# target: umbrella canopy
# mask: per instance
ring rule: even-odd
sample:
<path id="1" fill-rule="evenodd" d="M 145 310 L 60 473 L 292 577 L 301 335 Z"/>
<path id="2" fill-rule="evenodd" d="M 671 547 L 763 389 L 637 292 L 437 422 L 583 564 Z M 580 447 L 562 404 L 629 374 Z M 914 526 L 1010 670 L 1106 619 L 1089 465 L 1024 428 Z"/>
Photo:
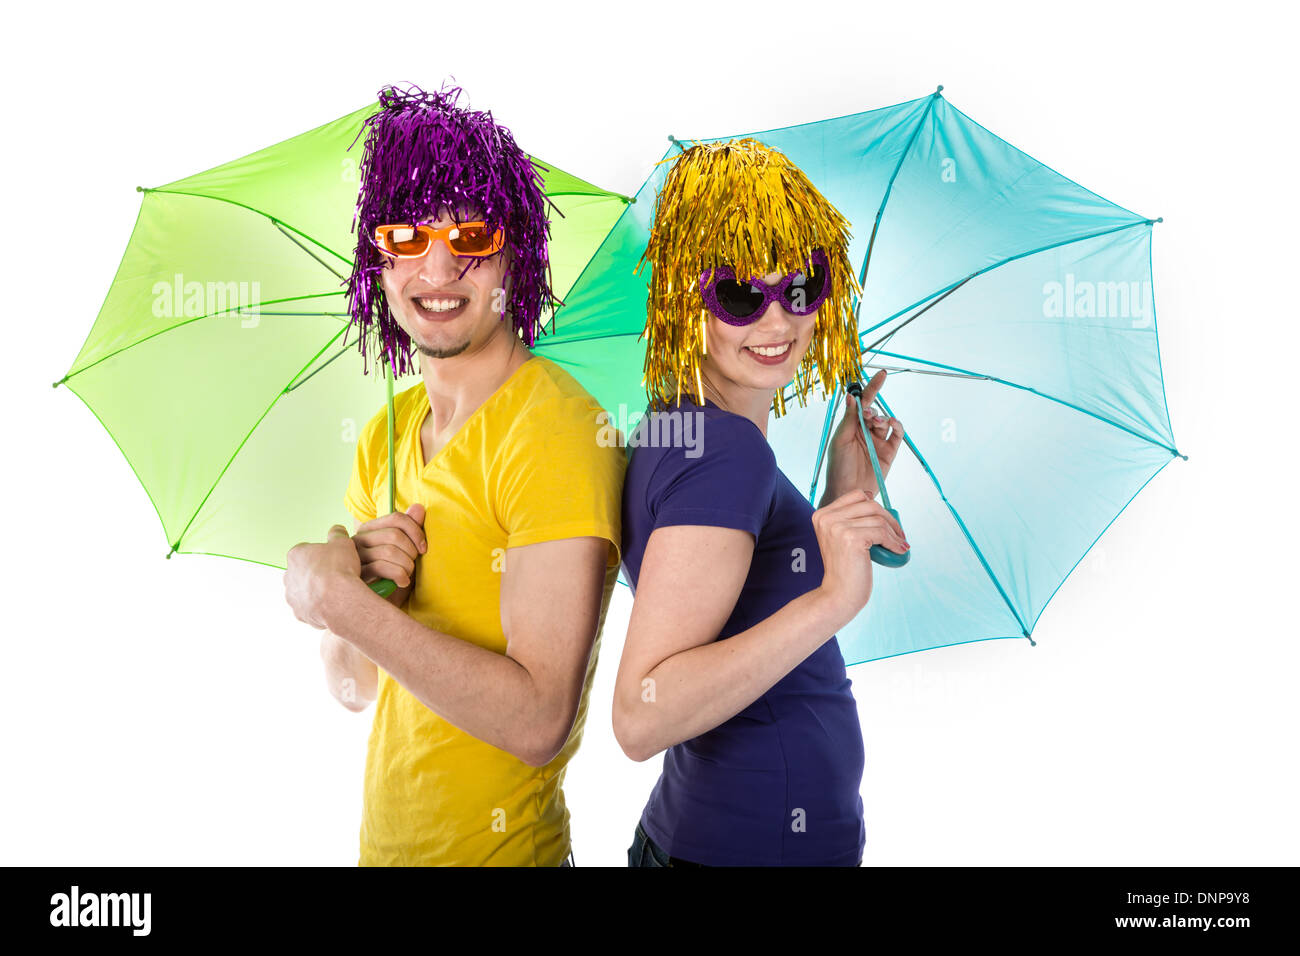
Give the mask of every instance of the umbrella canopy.
<path id="1" fill-rule="evenodd" d="M 1145 484 L 1177 455 L 1161 375 L 1150 266 L 1152 220 L 1109 202 L 1011 146 L 950 105 L 938 92 L 896 106 L 749 135 L 789 156 L 854 225 L 850 254 L 864 288 L 858 310 L 864 381 L 881 367 L 890 370 L 878 402 L 905 425 L 906 441 L 888 477 L 888 491 L 913 548 L 907 566 L 876 569 L 872 600 L 838 638 L 849 664 L 942 646 L 1000 638 L 1029 638 L 1043 608 L 1091 546 Z M 640 381 L 648 276 L 635 274 L 667 167 L 659 165 L 626 209 L 557 313 L 558 333 L 537 348 L 579 377 L 626 430 L 646 407 Z M 817 502 L 826 441 L 843 408 L 843 395 L 812 401 L 773 421 L 768 435 L 784 473 Z M 683 147 L 674 139 L 665 159 Z"/>
<path id="2" fill-rule="evenodd" d="M 209 553 L 283 568 L 286 551 L 299 541 L 318 539 L 330 523 L 351 524 L 342 500 L 361 427 L 386 404 L 385 378 L 364 373 L 354 331 L 349 342 L 345 279 L 351 270 L 356 239 L 351 230 L 358 189 L 362 122 L 380 107 L 375 104 L 238 160 L 144 192 L 138 220 L 104 305 L 71 369 L 59 381 L 82 399 L 113 437 L 144 487 L 163 525 L 172 553 Z M 629 199 L 607 192 L 538 160 L 546 191 L 564 217 L 552 217 L 550 251 L 553 290 L 562 298 Z"/>

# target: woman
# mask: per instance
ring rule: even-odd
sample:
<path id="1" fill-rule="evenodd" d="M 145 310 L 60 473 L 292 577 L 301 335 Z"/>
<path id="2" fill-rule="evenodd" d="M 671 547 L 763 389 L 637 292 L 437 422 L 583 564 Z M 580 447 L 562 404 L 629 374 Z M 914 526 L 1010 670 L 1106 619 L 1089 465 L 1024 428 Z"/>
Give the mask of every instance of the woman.
<path id="1" fill-rule="evenodd" d="M 817 512 L 780 471 L 766 438 L 769 415 L 784 413 L 787 382 L 802 404 L 815 376 L 826 391 L 858 380 L 861 366 L 851 297 L 858 291 L 847 255 L 847 223 L 785 156 L 752 140 L 692 146 L 677 158 L 658 197 L 651 239 L 643 259 L 653 270 L 648 306 L 646 380 L 651 408 L 634 433 L 623 498 L 624 565 L 635 599 L 615 690 L 613 728 L 623 750 L 638 762 L 666 750 L 663 771 L 640 818 L 628 865 L 858 865 L 865 847 L 860 786 L 864 757 L 857 711 L 835 633 L 861 611 L 871 594 L 873 543 L 902 554 L 908 547 L 900 526 L 873 498 L 877 490 L 852 398 L 831 444 L 826 492 Z M 887 472 L 903 440 L 900 422 L 868 417 L 882 472 Z M 885 380 L 883 370 L 864 389 L 864 411 Z M 689 447 L 657 439 L 693 434 Z"/>

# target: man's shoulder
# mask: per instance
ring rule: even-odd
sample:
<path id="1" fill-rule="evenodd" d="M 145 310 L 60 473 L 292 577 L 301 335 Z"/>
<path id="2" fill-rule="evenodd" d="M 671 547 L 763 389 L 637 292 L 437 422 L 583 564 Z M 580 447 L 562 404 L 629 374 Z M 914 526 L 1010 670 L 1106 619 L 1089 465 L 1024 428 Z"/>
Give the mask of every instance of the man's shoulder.
<path id="1" fill-rule="evenodd" d="M 590 470 L 621 482 L 626 460 L 623 444 L 611 427 L 609 416 L 594 397 L 570 374 L 553 361 L 535 355 L 515 374 L 523 376 L 516 384 L 509 401 L 495 407 L 493 425 L 499 449 L 498 461 L 518 466 L 522 460 L 538 460 L 570 473 L 575 469 Z"/>
<path id="2" fill-rule="evenodd" d="M 398 434 L 402 434 L 406 422 L 416 411 L 422 399 L 428 397 L 423 381 L 418 381 L 409 387 L 399 392 L 395 392 L 393 400 L 395 425 Z M 370 417 L 360 431 L 359 437 L 363 443 L 372 444 L 381 439 L 386 443 L 387 433 L 387 403 L 385 402 Z"/>
<path id="3" fill-rule="evenodd" d="M 534 355 L 516 372 L 522 378 L 510 404 L 512 420 L 515 424 L 570 426 L 598 425 L 597 417 L 604 411 L 597 400 L 569 372 L 553 361 L 541 355 Z"/>

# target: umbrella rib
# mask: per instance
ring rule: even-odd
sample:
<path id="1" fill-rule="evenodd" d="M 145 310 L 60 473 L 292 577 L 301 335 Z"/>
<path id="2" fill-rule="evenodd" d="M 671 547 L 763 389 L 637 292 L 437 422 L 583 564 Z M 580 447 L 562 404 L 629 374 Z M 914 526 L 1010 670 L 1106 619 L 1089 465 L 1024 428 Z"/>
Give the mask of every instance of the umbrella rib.
<path id="1" fill-rule="evenodd" d="M 340 295 L 341 291 L 288 297 L 233 307 L 194 317 L 157 331 L 110 353 L 81 368 L 67 374 L 52 385 L 56 387 L 66 382 L 75 375 L 81 374 L 103 362 L 154 338 L 195 322 L 256 306 L 258 310 L 256 314 L 281 315 L 294 315 L 312 317 L 345 317 L 347 313 L 315 312 L 298 312 L 292 313 L 270 312 L 263 313 L 260 309 L 261 304 L 271 304 Z"/>
<path id="2" fill-rule="evenodd" d="M 929 369 L 920 369 L 903 366 L 893 367 L 872 362 L 866 368 L 881 369 L 898 374 L 907 373 L 969 379 L 974 380 L 988 380 L 989 376 L 950 371 L 941 371 Z"/>
<path id="3" fill-rule="evenodd" d="M 1078 242 L 1084 241 L 1142 225 L 1150 226 L 1160 220 L 1139 220 L 1091 233 L 1062 240 L 1013 255 L 976 271 L 957 281 L 912 303 L 860 333 L 860 340 L 868 334 L 937 296 L 945 296 L 967 282 L 976 277 L 1023 258 Z"/>
<path id="4" fill-rule="evenodd" d="M 172 554 L 177 551 L 185 534 L 196 518 L 242 448 L 287 390 L 282 388 L 241 440 L 211 485 L 172 545 Z M 331 337 L 293 377 L 291 383 L 318 359 L 340 335 L 346 335 L 349 326 L 344 326 L 341 330 Z"/>
<path id="5" fill-rule="evenodd" d="M 819 480 L 825 450 L 833 418 L 828 407 L 828 414 L 824 423 L 809 498 L 811 504 Z M 960 287 L 965 281 L 969 281 L 970 277 L 949 290 L 923 308 L 881 339 L 874 345 L 885 341 L 901 328 L 918 317 Z M 832 397 L 831 406 L 837 405 L 841 391 L 837 387 Z M 945 373 L 929 372 L 929 374 L 951 374 L 956 375 L 958 373 Z M 911 370 L 925 373 L 929 370 Z"/>
<path id="6" fill-rule="evenodd" d="M 642 330 L 635 331 L 611 332 L 565 338 L 555 336 L 547 337 L 554 339 L 543 344 L 540 338 L 537 348 L 565 345 L 580 342 L 594 341 L 613 338 L 641 337 Z"/>
<path id="7" fill-rule="evenodd" d="M 546 197 L 569 196 L 586 196 L 598 198 L 616 198 L 620 200 L 625 204 L 631 204 L 635 202 L 634 198 L 611 192 L 605 191 L 592 192 L 586 191 L 558 191 L 545 193 Z M 592 187 L 598 189 L 600 187 Z"/>
<path id="8" fill-rule="evenodd" d="M 863 352 L 875 352 L 877 347 L 885 342 L 904 327 L 941 302 L 972 279 L 974 275 L 962 280 L 931 301 L 917 312 L 873 343 L 863 348 Z M 861 345 L 861 337 L 858 341 Z"/>
<path id="9" fill-rule="evenodd" d="M 137 187 L 139 191 L 146 193 L 156 192 L 177 195 L 182 195 L 233 204 L 263 217 L 294 232 L 340 259 L 344 263 L 350 267 L 353 265 L 353 260 L 342 255 L 319 241 L 296 228 L 259 209 L 229 198 L 208 195 L 200 193 L 162 188 Z"/>
<path id="10" fill-rule="evenodd" d="M 1083 552 L 1068 572 L 1062 577 L 1061 581 L 1044 603 L 1030 628 L 1036 627 L 1037 621 L 1068 578 L 1111 526 L 1154 478 L 1175 459 L 1170 458 L 1160 465 L 1134 493 L 1119 511 L 1107 524 L 1088 547 Z"/>
<path id="11" fill-rule="evenodd" d="M 337 277 L 342 281 L 347 281 L 347 277 L 331 266 L 318 256 L 292 235 L 285 225 L 272 217 L 271 221 L 280 232 L 312 258 Z"/>
<path id="12" fill-rule="evenodd" d="M 823 424 L 822 436 L 820 441 L 808 501 L 813 503 L 823 464 L 830 432 L 843 392 L 837 385 L 828 401 L 826 418 Z M 947 377 L 977 379 L 986 379 L 989 377 L 961 373 L 903 367 L 892 368 L 872 362 L 868 367 L 896 373 L 909 373 Z M 787 389 L 791 393 L 783 395 L 788 403 L 794 399 L 793 389 Z"/>
<path id="13" fill-rule="evenodd" d="M 989 564 L 965 523 L 954 506 L 947 498 L 937 477 L 908 434 L 904 433 L 903 439 L 925 470 L 943 502 L 946 506 L 1006 605 L 1020 627 L 1024 638 L 1030 641 L 1032 647 L 1036 645 L 1022 617 Z M 878 394 L 877 398 L 890 416 L 895 417 L 893 411 Z"/>
<path id="14" fill-rule="evenodd" d="M 818 449 L 813 478 L 809 493 L 809 504 L 813 503 L 828 442 L 829 435 L 842 393 L 838 385 L 834 390 L 827 404 L 827 410 Z"/>
<path id="15" fill-rule="evenodd" d="M 1177 450 L 1150 436 L 1144 435 L 1120 423 L 1058 397 L 1042 392 L 1035 388 L 998 377 L 912 356 L 886 351 L 880 351 L 873 353 L 911 362 L 917 362 L 960 373 L 960 376 L 980 380 L 985 380 L 1026 391 L 1045 399 L 1075 410 L 1128 433 L 1139 439 L 1160 447 L 1185 460 L 1187 456 L 1183 455 Z"/>
<path id="16" fill-rule="evenodd" d="M 310 373 L 300 380 L 294 380 L 283 390 L 286 394 L 296 389 L 305 383 L 351 349 L 346 340 L 346 335 L 347 329 L 345 329 L 344 342 L 337 353 L 314 369 Z"/>
<path id="17" fill-rule="evenodd" d="M 1173 459 L 1166 460 L 1134 493 L 1129 500 L 1101 531 L 1057 585 L 1044 603 L 1033 623 L 1026 627 L 1023 620 L 993 572 L 956 509 L 946 497 L 936 476 L 909 436 L 905 434 L 904 440 L 929 476 L 945 505 L 953 516 L 984 568 L 1021 628 L 1023 636 L 1035 647 L 1035 642 L 1030 635 L 1038 620 L 1056 594 L 1086 555 L 1137 496 Z M 878 397 L 888 414 L 893 416 L 893 411 L 882 398 Z M 986 640 L 994 638 L 980 638 L 976 640 Z"/>
<path id="18" fill-rule="evenodd" d="M 1095 197 L 1105 203 L 1136 217 L 1138 214 L 1109 200 L 1071 178 L 1061 173 L 1053 167 L 1025 152 L 1008 141 L 953 105 L 950 101 L 945 101 L 948 108 L 971 124 L 979 129 L 1008 148 L 1022 154 L 1035 163 L 1081 190 Z"/>
<path id="19" fill-rule="evenodd" d="M 859 288 L 864 289 L 870 261 L 882 219 L 894 185 L 903 165 L 910 154 L 924 124 L 942 90 L 942 85 L 928 97 L 926 103 L 886 185 L 875 219 L 858 279 Z M 811 504 L 818 483 L 829 432 L 833 419 L 829 414 L 824 424 L 809 499 Z M 854 297 L 852 310 L 856 326 L 862 299 L 859 295 Z M 839 392 L 838 387 L 832 397 L 832 405 L 838 402 Z"/>
<path id="20" fill-rule="evenodd" d="M 907 157 L 908 157 L 931 110 L 935 101 L 940 95 L 941 86 L 935 93 L 930 95 L 925 108 L 920 116 L 908 142 L 901 154 L 886 186 L 882 201 L 876 215 L 859 277 L 859 287 L 864 288 L 871 256 L 881 222 L 895 182 Z M 855 319 L 861 302 L 860 296 L 854 307 Z"/>
<path id="21" fill-rule="evenodd" d="M 566 296 L 577 288 L 605 247 L 610 238 L 617 232 L 623 220 L 627 216 L 631 205 L 635 203 L 635 197 L 623 206 L 625 207 L 601 240 L 599 244 L 569 287 L 565 291 Z M 637 194 L 641 192 L 656 174 L 653 170 L 646 178 L 638 189 Z M 560 309 L 552 309 L 551 324 L 553 328 L 556 326 Z M 589 339 L 572 339 L 567 341 L 585 341 Z M 665 154 L 665 160 L 671 152 L 671 147 Z M 598 338 L 608 337 L 607 335 L 589 337 Z"/>

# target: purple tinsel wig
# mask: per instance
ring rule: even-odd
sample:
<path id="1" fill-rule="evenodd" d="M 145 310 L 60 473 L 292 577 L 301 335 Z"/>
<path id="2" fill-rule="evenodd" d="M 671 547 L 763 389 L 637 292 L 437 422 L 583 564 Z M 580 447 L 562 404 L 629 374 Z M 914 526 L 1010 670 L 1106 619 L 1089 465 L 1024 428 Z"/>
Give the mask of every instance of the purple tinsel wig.
<path id="1" fill-rule="evenodd" d="M 553 304 L 547 249 L 549 227 L 540 170 L 518 146 L 509 131 L 496 123 L 490 112 L 472 111 L 455 105 L 462 88 L 445 88 L 429 94 L 412 85 L 407 93 L 388 85 L 378 93 L 381 109 L 364 122 L 368 129 L 360 169 L 360 187 L 353 224 L 357 237 L 353 272 L 347 281 L 350 316 L 359 333 L 359 348 L 369 374 L 368 352 L 375 347 L 386 356 L 398 377 L 414 370 L 409 336 L 399 327 L 389 308 L 379 275 L 389 260 L 372 243 L 375 227 L 387 223 L 416 223 L 447 214 L 455 218 L 458 204 L 479 205 L 490 230 L 504 226 L 505 243 L 499 255 L 511 254 L 505 312 L 525 344 L 531 347 L 540 331 L 542 309 Z M 477 267 L 482 260 L 466 259 L 466 269 Z"/>

